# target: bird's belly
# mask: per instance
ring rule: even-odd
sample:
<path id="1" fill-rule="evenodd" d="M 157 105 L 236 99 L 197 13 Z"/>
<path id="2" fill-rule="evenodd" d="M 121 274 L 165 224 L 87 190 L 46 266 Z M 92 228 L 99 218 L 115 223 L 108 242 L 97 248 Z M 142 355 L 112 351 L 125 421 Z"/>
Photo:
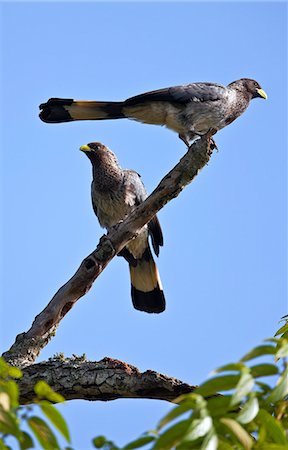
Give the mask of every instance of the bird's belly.
<path id="1" fill-rule="evenodd" d="M 100 224 L 108 230 L 121 221 L 133 210 L 133 207 L 125 202 L 123 198 L 116 195 L 112 196 L 108 194 L 106 196 L 102 195 L 97 197 L 97 201 L 95 202 L 97 209 L 97 214 Z M 148 231 L 146 224 L 142 229 L 137 237 L 133 239 L 127 244 L 126 248 L 128 249 L 135 259 L 141 258 L 143 254 L 147 247 Z"/>
<path id="2" fill-rule="evenodd" d="M 131 209 L 125 203 L 123 199 L 117 199 L 117 197 L 108 195 L 104 196 L 97 196 L 97 201 L 95 202 L 97 209 L 97 214 L 100 224 L 104 227 L 108 229 L 112 227 L 118 223 L 129 213 Z"/>
<path id="3" fill-rule="evenodd" d="M 223 120 L 225 119 L 225 115 L 226 111 L 222 110 L 216 102 L 209 105 L 207 104 L 203 105 L 200 101 L 198 104 L 193 103 L 190 109 L 188 105 L 185 114 L 185 120 L 188 129 L 197 133 L 204 133 L 212 128 L 217 130 L 223 127 Z"/>
<path id="4" fill-rule="evenodd" d="M 168 102 L 154 101 L 155 102 L 144 103 L 137 105 L 124 107 L 123 111 L 126 117 L 134 120 L 149 124 L 162 125 L 174 130 L 180 133 L 184 131 L 184 129 L 179 119 L 179 114 L 182 110 L 182 108 L 176 107 Z"/>
<path id="5" fill-rule="evenodd" d="M 133 256 L 136 259 L 140 259 L 147 248 L 148 242 L 147 243 L 148 237 L 148 233 L 147 226 L 144 226 L 137 237 L 131 240 L 126 246 L 126 247 Z"/>

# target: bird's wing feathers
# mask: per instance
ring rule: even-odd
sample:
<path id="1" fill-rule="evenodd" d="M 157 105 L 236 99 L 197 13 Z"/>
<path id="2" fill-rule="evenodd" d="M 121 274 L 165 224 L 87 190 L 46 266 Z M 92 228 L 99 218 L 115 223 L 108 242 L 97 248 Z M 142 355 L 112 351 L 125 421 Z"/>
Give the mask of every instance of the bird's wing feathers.
<path id="1" fill-rule="evenodd" d="M 192 101 L 215 101 L 221 98 L 221 96 L 226 89 L 224 86 L 214 83 L 206 83 L 195 83 L 173 87 L 161 89 L 149 92 L 132 97 L 128 99 L 124 102 L 125 105 L 130 106 L 141 103 L 145 102 L 156 101 L 163 101 L 174 102 L 180 104 L 186 104 Z"/>
<path id="2" fill-rule="evenodd" d="M 141 203 L 146 199 L 148 195 L 144 185 L 139 174 L 132 170 L 124 170 L 125 183 L 126 199 L 130 199 L 132 194 L 134 201 L 134 205 L 138 206 Z M 148 231 L 151 238 L 152 244 L 154 251 L 157 256 L 159 255 L 159 247 L 163 245 L 163 236 L 161 227 L 157 216 L 154 216 L 148 224 Z"/>
<path id="3" fill-rule="evenodd" d="M 92 204 L 93 210 L 95 214 L 99 221 L 98 215 L 98 212 L 96 203 L 94 195 L 94 189 L 93 182 L 92 180 L 91 187 L 91 194 Z"/>
<path id="4" fill-rule="evenodd" d="M 123 170 L 124 176 L 124 180 L 126 200 L 131 206 L 137 206 L 144 201 L 147 197 L 147 193 L 144 185 L 139 174 L 135 170 Z"/>
<path id="5" fill-rule="evenodd" d="M 148 224 L 148 228 L 149 234 L 151 237 L 152 244 L 154 251 L 157 256 L 159 256 L 160 246 L 163 246 L 163 236 L 161 227 L 157 216 L 155 215 L 150 221 Z"/>

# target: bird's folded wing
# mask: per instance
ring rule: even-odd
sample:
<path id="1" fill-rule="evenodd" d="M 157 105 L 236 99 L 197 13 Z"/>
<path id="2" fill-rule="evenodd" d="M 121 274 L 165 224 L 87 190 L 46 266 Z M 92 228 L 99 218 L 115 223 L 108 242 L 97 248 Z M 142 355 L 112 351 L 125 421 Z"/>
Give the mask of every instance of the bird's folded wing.
<path id="1" fill-rule="evenodd" d="M 133 170 L 123 170 L 124 174 L 124 184 L 125 188 L 126 202 L 137 206 L 143 202 L 147 197 L 147 192 L 139 174 Z M 161 227 L 157 216 L 154 216 L 148 224 L 148 231 L 151 238 L 152 244 L 154 251 L 157 256 L 159 255 L 159 247 L 163 245 L 163 236 Z"/>
<path id="2" fill-rule="evenodd" d="M 157 216 L 154 216 L 150 221 L 148 224 L 148 228 L 149 234 L 151 238 L 153 248 L 156 255 L 157 256 L 159 256 L 160 248 L 158 247 L 163 246 L 163 235 L 160 223 Z"/>
<path id="3" fill-rule="evenodd" d="M 123 182 L 125 190 L 125 194 L 126 198 L 125 200 L 128 205 L 129 203 L 131 207 L 137 206 L 144 201 L 148 197 L 147 192 L 139 174 L 136 171 L 128 169 L 123 169 L 124 177 L 124 182 Z"/>
<path id="4" fill-rule="evenodd" d="M 149 92 L 132 97 L 123 102 L 125 106 L 130 106 L 142 103 L 154 101 L 165 101 L 174 103 L 185 104 L 194 101 L 216 101 L 221 99 L 226 89 L 224 86 L 214 83 L 191 83 L 193 84 L 183 85 L 161 89 Z"/>

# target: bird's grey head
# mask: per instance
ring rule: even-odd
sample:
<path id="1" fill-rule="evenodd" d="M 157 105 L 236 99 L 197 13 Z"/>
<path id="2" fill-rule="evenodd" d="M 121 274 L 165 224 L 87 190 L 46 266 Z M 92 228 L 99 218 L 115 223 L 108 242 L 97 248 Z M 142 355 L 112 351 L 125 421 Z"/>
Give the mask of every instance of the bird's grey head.
<path id="1" fill-rule="evenodd" d="M 247 78 L 243 78 L 227 85 L 230 87 L 236 88 L 248 93 L 250 98 L 260 98 L 267 99 L 267 95 L 258 82 L 252 79 Z"/>
<path id="2" fill-rule="evenodd" d="M 83 151 L 90 160 L 93 166 L 94 165 L 98 165 L 102 163 L 107 163 L 119 165 L 116 157 L 112 151 L 107 147 L 101 143 L 99 142 L 93 142 L 87 144 L 80 147 L 80 150 Z"/>

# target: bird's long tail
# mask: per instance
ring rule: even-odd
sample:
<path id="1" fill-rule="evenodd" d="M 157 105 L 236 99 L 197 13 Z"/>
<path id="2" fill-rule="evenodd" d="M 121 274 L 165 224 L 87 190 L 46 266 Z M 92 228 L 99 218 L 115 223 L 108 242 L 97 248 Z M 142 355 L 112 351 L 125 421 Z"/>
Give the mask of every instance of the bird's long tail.
<path id="1" fill-rule="evenodd" d="M 123 102 L 109 102 L 87 101 L 75 101 L 72 99 L 68 99 L 50 98 L 47 103 L 40 104 L 40 112 L 39 116 L 42 121 L 49 123 L 54 123 L 67 122 L 77 120 L 94 120 L 115 119 L 124 118 L 125 116 L 122 112 Z"/>
<path id="2" fill-rule="evenodd" d="M 165 299 L 161 282 L 157 267 L 155 263 L 149 247 L 148 247 L 141 259 L 137 259 L 137 264 L 135 265 L 129 264 L 131 283 L 131 295 L 134 308 L 149 313 L 162 313 L 165 309 Z"/>

